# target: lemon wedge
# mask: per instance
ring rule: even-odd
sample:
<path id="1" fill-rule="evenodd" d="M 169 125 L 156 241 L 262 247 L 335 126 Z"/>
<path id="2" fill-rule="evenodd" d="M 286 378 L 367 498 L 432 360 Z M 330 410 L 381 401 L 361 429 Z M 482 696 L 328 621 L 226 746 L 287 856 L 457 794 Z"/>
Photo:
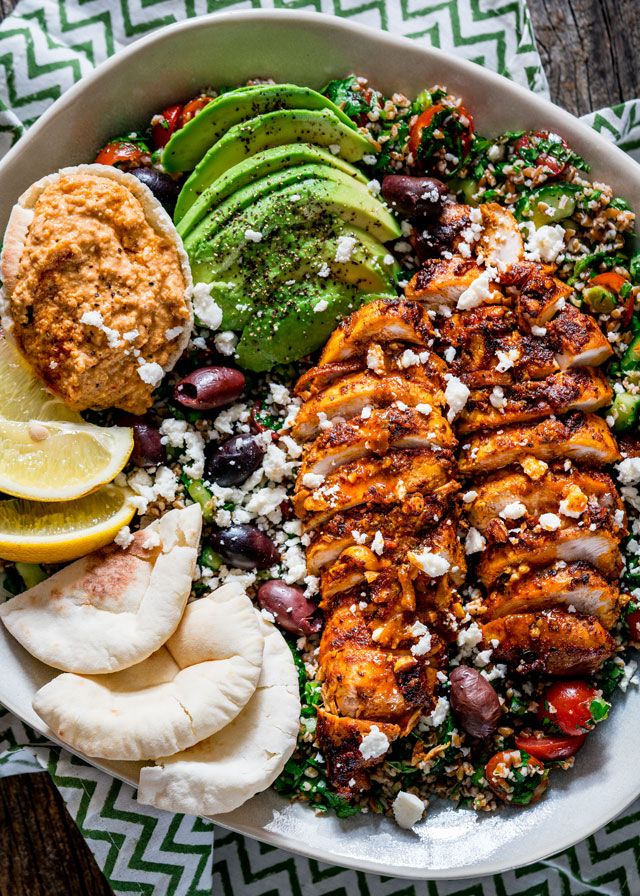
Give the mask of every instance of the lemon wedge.
<path id="1" fill-rule="evenodd" d="M 40 382 L 9 339 L 3 337 L 0 341 L 0 491 L 17 497 L 39 501 L 66 501 L 89 494 L 114 479 L 126 463 L 133 448 L 133 430 L 122 427 L 101 427 L 85 422 L 83 418 L 50 393 Z"/>
<path id="2" fill-rule="evenodd" d="M 88 496 L 72 501 L 53 504 L 15 499 L 0 500 L 0 559 L 31 563 L 57 563 L 76 559 L 112 542 L 120 529 L 130 522 L 135 512 L 130 493 L 116 486 L 108 485 Z"/>
<path id="3" fill-rule="evenodd" d="M 0 491 L 17 497 L 39 501 L 66 501 L 86 495 L 114 479 L 126 463 L 133 447 L 132 429 L 120 427 L 101 428 L 90 424 L 39 420 L 23 423 L 0 419 Z"/>

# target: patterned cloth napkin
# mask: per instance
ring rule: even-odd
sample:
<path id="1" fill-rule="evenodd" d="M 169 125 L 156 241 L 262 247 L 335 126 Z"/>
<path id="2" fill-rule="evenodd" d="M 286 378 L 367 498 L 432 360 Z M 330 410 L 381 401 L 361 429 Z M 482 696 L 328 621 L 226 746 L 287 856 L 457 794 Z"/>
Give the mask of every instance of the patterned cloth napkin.
<path id="1" fill-rule="evenodd" d="M 502 875 L 459 883 L 416 883 L 360 873 L 311 861 L 218 829 L 213 863 L 213 825 L 202 820 L 138 806 L 133 789 L 114 780 L 50 743 L 0 707 L 0 776 L 45 769 L 49 773 L 114 891 L 142 896 L 262 896 L 269 894 L 324 896 L 356 893 L 360 896 L 582 896 L 633 896 L 640 893 L 640 875 L 637 855 L 640 826 L 640 802 L 588 840 L 555 858 Z M 71 85 L 122 46 L 163 25 L 216 10 L 249 7 L 307 8 L 348 18 L 457 53 L 493 69 L 547 96 L 548 87 L 535 44 L 526 0 L 224 0 L 21 0 L 17 9 L 0 26 L 0 157 L 41 113 Z M 587 115 L 591 126 L 640 160 L 640 99 Z"/>

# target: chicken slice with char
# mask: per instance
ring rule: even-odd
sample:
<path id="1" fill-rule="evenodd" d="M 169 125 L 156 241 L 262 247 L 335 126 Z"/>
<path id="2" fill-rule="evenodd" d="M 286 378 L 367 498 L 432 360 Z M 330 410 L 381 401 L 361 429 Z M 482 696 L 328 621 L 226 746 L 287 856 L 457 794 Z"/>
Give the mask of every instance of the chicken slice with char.
<path id="1" fill-rule="evenodd" d="M 609 475 L 599 471 L 574 469 L 565 472 L 561 466 L 560 469 L 551 469 L 535 480 L 520 470 L 511 468 L 474 483 L 473 489 L 478 495 L 465 505 L 467 516 L 471 525 L 483 533 L 509 504 L 522 503 L 530 516 L 538 517 L 542 514 L 551 513 L 558 515 L 564 520 L 586 518 L 588 501 L 593 502 L 615 515 L 615 511 L 619 511 L 624 522 L 624 508 L 613 481 Z M 623 521 L 620 528 L 620 538 L 624 532 Z"/>
<path id="2" fill-rule="evenodd" d="M 431 492 L 445 485 L 454 478 L 456 471 L 455 458 L 451 452 L 441 449 L 392 449 L 383 457 L 367 457 L 345 464 L 326 476 L 322 484 L 315 488 L 305 486 L 302 481 L 298 484 L 293 501 L 296 513 L 301 520 L 312 514 L 320 514 L 324 516 L 366 503 L 395 503 L 409 493 L 416 491 Z M 313 524 L 318 524 L 325 521 L 319 518 Z"/>
<path id="3" fill-rule="evenodd" d="M 593 411 L 608 405 L 612 400 L 613 391 L 606 377 L 601 371 L 588 368 L 580 368 L 574 370 L 562 371 L 540 380 L 515 383 L 510 386 L 473 390 L 458 420 L 458 433 L 464 435 L 484 429 L 495 429 L 517 423 L 522 423 L 574 410 Z"/>
<path id="4" fill-rule="evenodd" d="M 455 255 L 452 259 L 431 259 L 425 262 L 406 287 L 405 294 L 407 299 L 425 304 L 427 308 L 438 309 L 442 307 L 451 308 L 456 306 L 461 295 L 483 274 L 483 270 L 474 260 Z M 510 300 L 495 285 L 484 304 L 509 304 Z"/>
<path id="5" fill-rule="evenodd" d="M 473 247 L 478 260 L 482 260 L 485 265 L 494 267 L 501 271 L 514 264 L 521 261 L 524 257 L 524 242 L 517 221 L 510 211 L 496 203 L 485 203 L 478 206 L 481 217 L 482 231 L 478 240 Z"/>
<path id="6" fill-rule="evenodd" d="M 384 344 L 398 342 L 405 342 L 425 349 L 434 335 L 433 325 L 424 307 L 405 300 L 376 300 L 364 306 L 346 319 L 334 330 L 321 354 L 318 366 L 360 358 L 366 355 L 367 347 L 372 343 Z"/>
<path id="7" fill-rule="evenodd" d="M 483 626 L 483 636 L 487 643 L 499 642 L 493 649 L 493 657 L 497 660 L 505 661 L 521 674 L 542 673 L 554 676 L 585 675 L 593 673 L 615 652 L 616 642 L 596 618 L 590 616 L 582 617 L 557 608 L 539 613 L 523 613 L 498 618 Z"/>
<path id="8" fill-rule="evenodd" d="M 519 528 L 502 543 L 489 544 L 480 556 L 477 569 L 479 579 L 486 588 L 492 587 L 501 576 L 525 571 L 526 568 L 545 567 L 559 560 L 567 562 L 583 561 L 589 563 L 601 572 L 607 579 L 617 579 L 622 569 L 622 562 L 617 535 L 613 532 L 609 520 L 603 519 L 594 532 L 574 524 L 552 531 L 542 530 L 537 526 Z"/>
<path id="9" fill-rule="evenodd" d="M 303 403 L 293 424 L 291 435 L 298 442 L 306 442 L 314 438 L 321 429 L 321 420 L 333 421 L 337 417 L 348 420 L 360 414 L 365 407 L 386 407 L 398 401 L 410 407 L 424 404 L 440 408 L 444 403 L 444 395 L 440 385 L 419 374 L 420 368 L 416 367 L 399 374 L 380 377 L 370 369 L 349 375 Z"/>
<path id="10" fill-rule="evenodd" d="M 620 613 L 619 590 L 616 584 L 609 582 L 588 563 L 578 562 L 570 564 L 559 563 L 504 582 L 495 590 L 490 593 L 486 601 L 486 619 L 491 620 L 518 613 L 535 613 L 561 605 L 585 616 L 594 616 L 609 631 L 616 623 Z"/>
<path id="11" fill-rule="evenodd" d="M 351 546 L 365 542 L 369 544 L 378 530 L 384 536 L 399 538 L 418 535 L 423 531 L 440 524 L 445 516 L 453 512 L 458 486 L 453 480 L 431 494 L 421 493 L 411 493 L 397 503 L 376 505 L 368 503 L 333 515 L 319 527 L 312 516 L 307 524 L 310 542 L 307 548 L 307 566 L 315 576 L 325 567 L 337 561 L 343 551 Z"/>
<path id="12" fill-rule="evenodd" d="M 316 739 L 325 759 L 328 779 L 335 791 L 346 798 L 351 798 L 357 793 L 368 788 L 369 784 L 368 770 L 382 762 L 389 747 L 379 755 L 366 760 L 360 748 L 365 738 L 370 735 L 373 727 L 387 738 L 389 746 L 402 734 L 399 725 L 339 716 L 319 707 L 317 716 Z"/>
<path id="13" fill-rule="evenodd" d="M 567 304 L 546 327 L 547 337 L 553 346 L 557 363 L 561 369 L 581 367 L 594 367 L 604 364 L 613 354 L 613 348 L 593 317 L 579 311 L 573 305 Z"/>
<path id="14" fill-rule="evenodd" d="M 619 461 L 621 457 L 615 438 L 604 420 L 594 414 L 573 413 L 561 418 L 548 418 L 535 423 L 506 426 L 498 431 L 477 433 L 464 442 L 459 459 L 459 468 L 461 475 L 470 476 L 511 465 L 527 458 L 535 458 L 544 462 L 559 458 L 566 458 L 592 466 L 610 465 Z"/>
<path id="15" fill-rule="evenodd" d="M 392 449 L 441 447 L 452 451 L 457 444 L 450 425 L 438 410 L 434 409 L 425 414 L 426 408 L 420 411 L 413 408 L 402 408 L 392 405 L 386 408 L 373 408 L 368 417 L 355 417 L 347 421 L 335 423 L 333 427 L 321 433 L 316 440 L 305 449 L 298 478 L 301 484 L 306 474 L 327 476 L 341 465 L 369 455 L 382 455 Z"/>
<path id="16" fill-rule="evenodd" d="M 530 331 L 532 327 L 544 327 L 555 315 L 558 311 L 562 310 L 573 291 L 571 287 L 556 278 L 540 264 L 524 261 L 512 265 L 500 274 L 499 282 L 502 287 L 515 294 L 515 307 L 520 328 L 524 331 Z"/>

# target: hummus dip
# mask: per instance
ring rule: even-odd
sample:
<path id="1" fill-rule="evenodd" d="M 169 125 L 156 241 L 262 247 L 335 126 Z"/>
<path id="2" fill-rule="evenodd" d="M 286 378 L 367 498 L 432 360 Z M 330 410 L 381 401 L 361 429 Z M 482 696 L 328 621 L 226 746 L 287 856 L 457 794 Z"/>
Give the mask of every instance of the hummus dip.
<path id="1" fill-rule="evenodd" d="M 44 382 L 74 410 L 116 407 L 137 415 L 145 412 L 152 403 L 152 392 L 166 370 L 173 366 L 191 326 L 190 288 L 181 243 L 167 216 L 163 227 L 152 221 L 154 198 L 127 187 L 127 175 L 91 173 L 88 167 L 50 178 L 33 205 L 32 216 L 23 240 L 15 279 L 8 297 L 8 310 L 18 346 Z"/>

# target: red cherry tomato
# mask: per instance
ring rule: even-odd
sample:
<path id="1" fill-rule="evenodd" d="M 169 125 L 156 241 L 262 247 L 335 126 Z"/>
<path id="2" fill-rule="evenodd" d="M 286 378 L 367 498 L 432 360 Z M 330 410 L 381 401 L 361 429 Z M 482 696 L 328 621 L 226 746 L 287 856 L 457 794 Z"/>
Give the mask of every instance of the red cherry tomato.
<path id="1" fill-rule="evenodd" d="M 550 131 L 542 130 L 527 133 L 521 136 L 514 145 L 517 154 L 522 150 L 536 147 L 538 141 L 543 140 L 548 140 Z M 540 152 L 535 162 L 535 166 L 544 166 L 549 169 L 553 176 L 559 176 L 565 169 L 568 163 L 562 162 L 546 152 Z M 568 148 L 568 144 L 561 138 L 560 142 L 563 147 Z"/>
<path id="2" fill-rule="evenodd" d="M 640 608 L 632 612 L 625 618 L 628 626 L 630 640 L 636 643 L 640 643 Z"/>
<path id="3" fill-rule="evenodd" d="M 525 751 L 543 762 L 568 758 L 575 755 L 582 746 L 587 737 L 586 733 L 576 736 L 516 736 L 515 741 L 518 748 Z"/>
<path id="4" fill-rule="evenodd" d="M 548 772 L 544 770 L 544 765 L 540 760 L 531 754 L 527 758 L 518 750 L 500 751 L 490 758 L 485 767 L 484 775 L 491 790 L 502 800 L 519 805 L 527 805 L 537 802 L 545 791 L 548 785 Z M 516 772 L 525 767 L 526 775 L 520 776 L 521 780 L 511 774 L 512 770 Z M 539 770 L 531 773 L 529 769 Z"/>
<path id="5" fill-rule="evenodd" d="M 601 692 L 592 686 L 581 680 L 555 681 L 546 691 L 538 713 L 539 718 L 551 722 L 567 735 L 576 736 L 592 730 L 599 719 L 594 717 L 593 704 L 601 700 Z"/>
<path id="6" fill-rule="evenodd" d="M 135 168 L 141 165 L 146 154 L 144 149 L 132 141 L 120 140 L 114 140 L 105 145 L 99 152 L 95 159 L 95 163 L 126 168 Z"/>
<path id="7" fill-rule="evenodd" d="M 178 127 L 182 127 L 190 121 L 199 112 L 207 105 L 211 102 L 213 98 L 206 95 L 201 95 L 183 105 Z"/>
<path id="8" fill-rule="evenodd" d="M 588 285 L 598 285 L 610 290 L 617 294 L 618 294 L 626 281 L 626 279 L 620 274 L 613 271 L 609 271 L 597 275 L 591 278 Z"/>
<path id="9" fill-rule="evenodd" d="M 423 131 L 428 127 L 436 114 L 444 110 L 448 110 L 453 115 L 458 118 L 466 118 L 468 123 L 464 125 L 465 130 L 460 136 L 462 146 L 465 156 L 470 148 L 474 131 L 474 123 L 472 115 L 461 105 L 457 107 L 450 107 L 439 104 L 435 104 L 421 113 L 413 125 L 410 132 L 408 147 L 414 158 L 417 158 L 417 153 L 422 140 Z"/>
<path id="10" fill-rule="evenodd" d="M 163 148 L 168 142 L 173 133 L 178 128 L 183 106 L 176 104 L 165 108 L 160 115 L 164 121 L 152 125 L 152 137 L 155 150 Z"/>
<path id="11" fill-rule="evenodd" d="M 623 328 L 627 328 L 631 323 L 635 308 L 635 297 L 632 292 L 626 299 L 621 317 L 621 324 Z"/>

